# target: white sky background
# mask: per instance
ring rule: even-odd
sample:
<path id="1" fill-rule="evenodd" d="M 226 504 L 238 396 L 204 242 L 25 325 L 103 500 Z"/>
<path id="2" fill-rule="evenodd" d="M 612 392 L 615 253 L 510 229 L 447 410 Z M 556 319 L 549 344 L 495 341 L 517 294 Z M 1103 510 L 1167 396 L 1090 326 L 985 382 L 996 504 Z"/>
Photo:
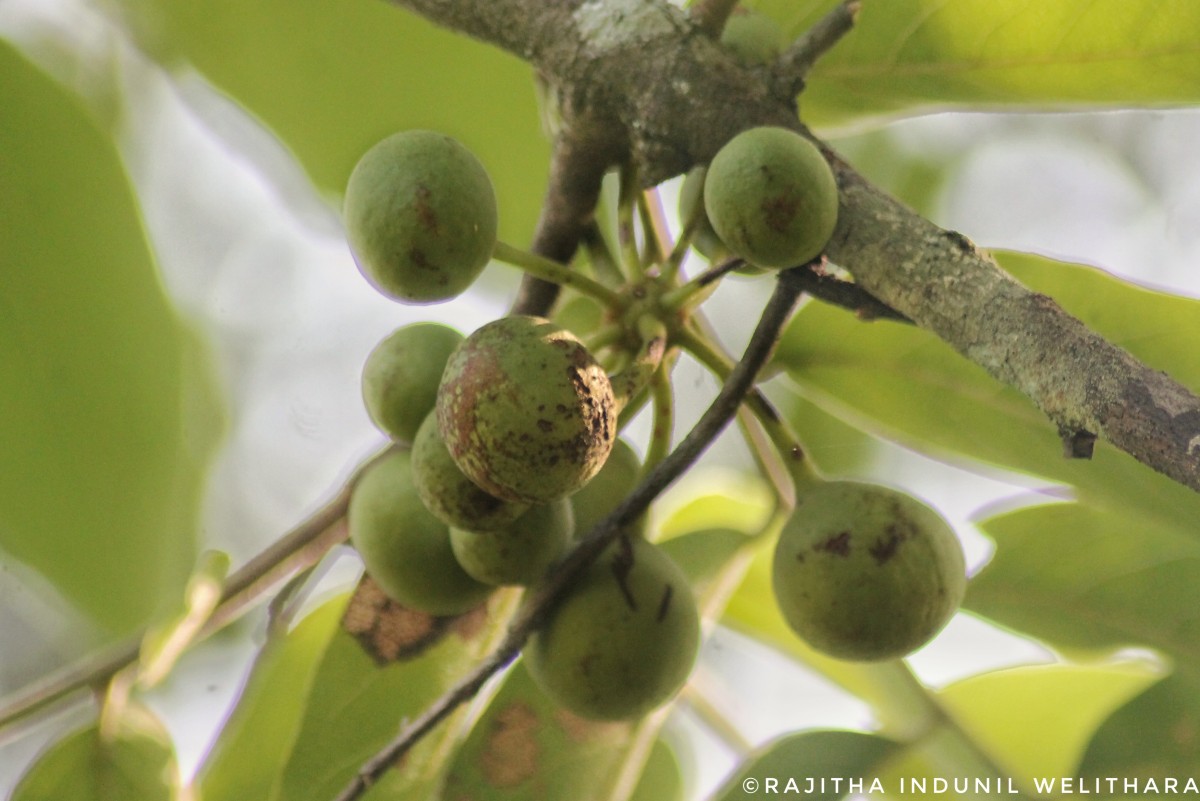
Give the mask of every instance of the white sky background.
<path id="1" fill-rule="evenodd" d="M 231 409 L 231 430 L 212 477 L 205 510 L 206 546 L 229 550 L 238 564 L 303 517 L 331 493 L 357 459 L 381 442 L 361 407 L 358 372 L 369 349 L 396 326 L 419 319 L 439 319 L 467 330 L 502 313 L 506 299 L 467 296 L 441 306 L 401 308 L 375 293 L 357 274 L 332 207 L 308 198 L 306 179 L 273 140 L 196 80 L 175 87 L 92 24 L 84 0 L 0 0 L 0 32 L 26 44 L 66 43 L 79 61 L 61 61 L 57 74 L 69 83 L 93 84 L 88 59 L 118 59 L 131 94 L 125 151 L 168 287 L 182 309 L 210 337 Z M 1142 282 L 1199 296 L 1200 196 L 1195 145 L 1200 139 L 1200 112 L 1149 112 L 1050 116 L 939 115 L 894 124 L 890 137 L 903 149 L 930 156 L 952 155 L 956 163 L 934 221 L 964 233 L 981 245 L 1028 250 L 1104 268 Z M 697 678 L 754 743 L 799 725 L 863 725 L 867 709 L 730 634 L 712 642 Z M 238 687 L 254 645 L 245 637 L 192 655 L 154 700 L 176 736 L 185 770 L 190 772 Z M 987 543 L 972 530 L 969 517 L 983 504 L 1014 493 L 1014 485 L 987 481 L 890 448 L 880 455 L 871 477 L 905 476 L 903 483 L 947 513 L 963 535 L 973 566 L 987 559 Z M 74 626 L 58 605 L 14 586 L 12 575 L 0 571 L 0 642 L 18 642 L 31 675 L 70 655 Z M 1041 652 L 964 617 L 911 662 L 925 679 L 938 685 L 993 665 L 1041 658 Z M 746 310 L 765 297 L 764 285 L 737 282 L 714 298 L 712 316 L 741 322 L 729 331 L 730 345 L 739 349 L 755 317 Z M 56 728 L 45 724 L 12 741 L 0 737 L 0 795 L 11 789 L 20 769 Z M 702 789 L 719 780 L 731 763 L 706 755 L 712 743 L 702 743 L 706 756 L 695 763 Z M 716 384 L 695 370 L 678 375 L 681 395 L 698 385 L 705 403 Z M 738 457 L 737 448 L 724 442 L 709 461 Z M 701 411 L 697 401 L 678 423 L 678 433 Z M 16 689 L 1 670 L 0 696 Z M 352 578 L 353 562 L 343 559 L 340 576 Z M 671 186 L 664 206 L 675 209 Z M 748 669 L 762 679 L 745 682 Z"/>

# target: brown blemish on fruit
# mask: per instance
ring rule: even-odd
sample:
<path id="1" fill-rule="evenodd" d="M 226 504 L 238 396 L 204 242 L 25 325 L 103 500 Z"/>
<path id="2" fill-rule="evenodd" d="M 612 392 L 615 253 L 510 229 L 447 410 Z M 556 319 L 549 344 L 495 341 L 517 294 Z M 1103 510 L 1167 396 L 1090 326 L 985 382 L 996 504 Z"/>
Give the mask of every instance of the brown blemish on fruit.
<path id="1" fill-rule="evenodd" d="M 426 185 L 422 184 L 416 187 L 414 209 L 417 221 L 424 229 L 436 234 L 439 227 L 439 220 L 431 202 L 432 198 L 432 192 Z"/>
<path id="2" fill-rule="evenodd" d="M 509 788 L 518 786 L 537 774 L 539 765 L 539 748 L 536 738 L 538 719 L 536 712 L 526 703 L 516 702 L 498 712 L 486 739 L 480 759 L 481 771 L 487 783 L 496 788 Z"/>
<path id="3" fill-rule="evenodd" d="M 660 601 L 656 616 L 656 622 L 661 623 L 666 617 L 669 611 L 674 588 L 669 584 L 665 585 L 663 594 Z"/>
<path id="4" fill-rule="evenodd" d="M 797 197 L 791 193 L 772 195 L 764 199 L 760 205 L 761 210 L 765 224 L 774 231 L 787 234 L 800 211 L 800 204 Z"/>
<path id="5" fill-rule="evenodd" d="M 840 557 L 846 557 L 849 555 L 851 534 L 850 530 L 844 530 L 813 546 L 813 550 L 827 552 Z"/>
<path id="6" fill-rule="evenodd" d="M 893 523 L 888 525 L 883 537 L 872 543 L 868 551 L 877 564 L 882 565 L 894 557 L 901 544 L 912 534 L 907 527 Z"/>

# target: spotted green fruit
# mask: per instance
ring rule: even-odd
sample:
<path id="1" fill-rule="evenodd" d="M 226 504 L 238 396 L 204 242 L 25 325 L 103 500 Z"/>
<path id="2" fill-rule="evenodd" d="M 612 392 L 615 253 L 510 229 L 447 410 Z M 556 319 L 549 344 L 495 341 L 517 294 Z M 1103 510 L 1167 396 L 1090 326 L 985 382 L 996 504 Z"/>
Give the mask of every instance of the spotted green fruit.
<path id="1" fill-rule="evenodd" d="M 766 14 L 738 7 L 727 20 L 720 39 L 721 43 L 731 50 L 738 61 L 747 66 L 757 66 L 769 64 L 779 57 L 785 45 L 785 37 L 781 28 Z"/>
<path id="2" fill-rule="evenodd" d="M 438 426 L 447 449 L 462 472 L 487 492 L 501 499 L 532 504 L 545 504 L 579 490 L 601 469 L 616 437 L 617 409 L 612 386 L 604 370 L 572 333 L 541 317 L 511 316 L 488 323 L 470 335 L 451 356 L 442 379 L 436 405 Z"/>
<path id="3" fill-rule="evenodd" d="M 530 585 L 538 581 L 562 555 L 570 542 L 575 527 L 569 499 L 560 499 L 549 504 L 532 507 L 515 521 L 497 530 L 481 532 L 452 528 L 450 534 L 452 548 L 460 564 L 467 573 L 479 581 L 496 586 L 513 585 Z"/>
<path id="4" fill-rule="evenodd" d="M 966 584 L 963 552 L 951 526 L 934 510 L 912 497 L 888 488 L 855 482 L 830 482 L 805 495 L 780 536 L 773 559 L 773 586 L 782 615 L 799 636 L 815 649 L 840 659 L 870 661 L 902 657 L 929 642 L 943 627 L 961 604 Z"/>
<path id="5" fill-rule="evenodd" d="M 713 229 L 731 251 L 750 262 L 763 267 L 780 268 L 796 266 L 810 261 L 823 251 L 833 232 L 837 220 L 838 200 L 836 181 L 827 163 L 815 145 L 791 130 L 775 127 L 759 127 L 744 131 L 729 141 L 711 161 L 704 185 L 704 204 Z"/>
<path id="6" fill-rule="evenodd" d="M 366 358 L 362 373 L 362 393 L 364 404 L 371 419 L 382 431 L 397 441 L 412 442 L 421 423 L 434 408 L 437 390 L 447 359 L 464 337 L 457 331 L 439 323 L 422 322 L 400 327 L 379 343 Z"/>
<path id="7" fill-rule="evenodd" d="M 691 587 L 681 570 L 658 547 L 639 537 L 622 537 L 592 564 L 529 642 L 523 653 L 531 674 L 550 698 L 581 717 L 602 720 L 631 720 L 642 716 L 670 699 L 683 686 L 694 664 L 699 641 L 699 616 Z"/>
<path id="8" fill-rule="evenodd" d="M 488 173 L 476 157 L 455 139 L 435 131 L 413 130 L 393 134 L 376 144 L 362 156 L 349 177 L 344 200 L 344 216 L 350 248 L 363 276 L 383 294 L 401 302 L 420 304 L 440 302 L 457 296 L 472 284 L 489 261 L 497 235 L 497 211 L 495 195 Z"/>
<path id="9" fill-rule="evenodd" d="M 491 588 L 471 578 L 460 567 L 451 550 L 448 527 L 426 510 L 413 484 L 410 455 L 404 451 L 388 455 L 368 468 L 353 489 L 348 508 L 348 523 L 350 540 L 361 556 L 366 571 L 387 595 L 406 607 L 433 615 L 444 616 L 464 613 L 481 603 L 491 592 Z"/>
<path id="10" fill-rule="evenodd" d="M 490 531 L 501 528 L 513 522 L 528 510 L 528 504 L 502 500 L 487 493 L 467 477 L 459 468 L 449 453 L 439 432 L 435 414 L 429 413 L 417 432 L 411 452 L 413 480 L 418 494 L 428 510 L 446 525 L 476 531 Z"/>
<path id="11" fill-rule="evenodd" d="M 585 536 L 629 494 L 637 484 L 642 468 L 640 458 L 634 450 L 624 439 L 618 438 L 605 464 L 594 478 L 584 487 L 570 498 L 574 514 L 576 535 Z"/>

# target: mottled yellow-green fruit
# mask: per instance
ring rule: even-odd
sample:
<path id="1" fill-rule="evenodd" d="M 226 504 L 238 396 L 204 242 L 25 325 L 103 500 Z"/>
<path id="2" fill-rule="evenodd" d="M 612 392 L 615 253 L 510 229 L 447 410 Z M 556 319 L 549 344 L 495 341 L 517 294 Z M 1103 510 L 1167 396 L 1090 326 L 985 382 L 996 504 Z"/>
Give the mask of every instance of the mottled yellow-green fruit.
<path id="1" fill-rule="evenodd" d="M 669 700 L 683 686 L 694 664 L 699 642 L 699 616 L 693 592 L 683 572 L 658 547 L 637 536 L 622 537 L 589 568 L 527 644 L 523 654 L 531 674 L 547 695 L 571 712 L 586 718 L 602 720 L 629 720 L 639 718 Z"/>
<path id="2" fill-rule="evenodd" d="M 964 559 L 960 544 L 950 525 L 936 511 L 909 495 L 881 486 L 852 482 L 830 482 L 805 494 L 780 536 L 773 560 L 773 586 L 782 615 L 799 636 L 817 650 L 840 659 L 870 661 L 902 657 L 923 646 L 943 628 L 961 604 L 966 585 Z"/>
<path id="3" fill-rule="evenodd" d="M 573 508 L 576 534 L 581 537 L 587 535 L 598 522 L 609 514 L 635 487 L 640 477 L 642 466 L 637 453 L 624 439 L 618 438 L 603 467 L 590 482 L 570 498 Z"/>
<path id="4" fill-rule="evenodd" d="M 452 548 L 460 564 L 467 573 L 479 581 L 496 586 L 533 584 L 544 576 L 548 568 L 560 558 L 570 542 L 575 527 L 570 500 L 564 498 L 547 504 L 532 507 L 518 519 L 498 530 L 481 532 L 452 528 L 450 534 Z"/>
<path id="5" fill-rule="evenodd" d="M 543 505 L 582 488 L 602 467 L 616 438 L 617 410 L 612 386 L 605 372 L 574 334 L 541 317 L 511 316 L 488 323 L 469 336 L 451 356 L 442 379 L 436 405 L 438 425 L 447 448 L 461 470 L 487 492 L 501 499 Z"/>
<path id="6" fill-rule="evenodd" d="M 759 127 L 744 131 L 733 138 L 720 150 L 710 163 L 704 185 L 704 204 L 714 231 L 734 254 L 762 267 L 781 268 L 796 266 L 810 261 L 823 251 L 836 225 L 838 209 L 838 191 L 832 171 L 816 146 L 802 136 L 788 129 L 776 127 Z"/>
<path id="7" fill-rule="evenodd" d="M 412 449 L 412 467 L 414 483 L 418 494 L 428 510 L 446 525 L 476 531 L 490 531 L 502 528 L 516 520 L 530 508 L 528 504 L 502 500 L 487 493 L 467 477 L 459 468 L 446 448 L 437 426 L 436 414 L 431 412 L 418 430 Z"/>
<path id="8" fill-rule="evenodd" d="M 348 511 L 349 538 L 361 557 L 366 571 L 387 595 L 406 607 L 437 616 L 462 614 L 480 604 L 493 589 L 473 579 L 462 570 L 454 556 L 449 539 L 449 528 L 426 509 L 413 484 L 410 454 L 395 451 L 366 469 L 352 491 Z"/>
<path id="9" fill-rule="evenodd" d="M 349 177 L 344 200 L 344 215 L 349 245 L 361 272 L 378 291 L 397 301 L 419 304 L 442 302 L 458 295 L 473 283 L 491 258 L 497 235 L 497 210 L 494 190 L 485 168 L 474 155 L 455 139 L 435 131 L 413 130 L 393 134 L 376 144 L 362 156 Z"/>
<path id="10" fill-rule="evenodd" d="M 769 64 L 779 57 L 785 45 L 785 38 L 782 30 L 771 18 L 762 13 L 738 7 L 727 20 L 720 39 L 721 43 L 731 50 L 738 61 L 747 66 L 757 66 Z"/>
<path id="11" fill-rule="evenodd" d="M 437 390 L 447 359 L 464 337 L 457 331 L 439 323 L 422 322 L 400 327 L 379 343 L 366 358 L 362 373 L 362 395 L 367 412 L 376 426 L 393 439 L 402 442 L 412 442 L 421 423 L 434 408 Z"/>

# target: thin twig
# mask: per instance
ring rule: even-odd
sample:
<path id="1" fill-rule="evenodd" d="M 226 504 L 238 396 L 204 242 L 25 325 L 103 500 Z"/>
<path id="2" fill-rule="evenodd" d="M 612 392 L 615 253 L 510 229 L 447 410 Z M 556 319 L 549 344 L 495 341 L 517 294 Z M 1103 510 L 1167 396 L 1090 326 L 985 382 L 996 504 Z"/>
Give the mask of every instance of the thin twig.
<path id="1" fill-rule="evenodd" d="M 570 131 L 563 133 L 555 143 L 546 193 L 530 250 L 540 256 L 566 266 L 572 260 L 587 227 L 592 223 L 605 172 L 613 160 L 614 145 L 606 141 L 578 141 Z M 522 280 L 517 296 L 511 307 L 511 313 L 546 316 L 558 297 L 558 285 L 526 274 Z"/>
<path id="2" fill-rule="evenodd" d="M 230 575 L 223 588 L 221 601 L 195 638 L 197 643 L 235 620 L 276 584 L 293 574 L 317 564 L 329 550 L 346 538 L 344 519 L 351 488 L 364 469 L 382 455 L 378 453 L 358 468 L 331 500 Z M 142 639 L 141 634 L 25 689 L 20 695 L 0 709 L 0 729 L 29 717 L 83 690 L 105 684 L 117 673 L 139 659 Z"/>
<path id="3" fill-rule="evenodd" d="M 793 42 L 781 55 L 774 66 L 775 80 L 778 85 L 785 86 L 787 95 L 793 96 L 802 90 L 808 75 L 819 59 L 826 53 L 853 28 L 862 5 L 861 0 L 845 0 L 830 11 L 811 28 Z"/>
<path id="4" fill-rule="evenodd" d="M 884 319 L 911 324 L 911 319 L 879 300 L 856 284 L 809 268 L 800 279 L 804 285 L 804 292 L 825 302 L 853 311 L 861 320 L 871 320 Z"/>
<path id="5" fill-rule="evenodd" d="M 546 583 L 534 591 L 513 620 L 502 643 L 480 665 L 407 726 L 396 737 L 364 765 L 335 801 L 352 801 L 359 798 L 429 732 L 457 708 L 475 696 L 488 679 L 515 659 L 529 636 L 540 626 L 554 605 L 575 580 L 624 529 L 646 511 L 655 498 L 688 469 L 732 419 L 768 357 L 801 292 L 795 271 L 783 272 L 741 360 L 735 366 L 714 401 L 678 446 L 635 487 L 631 494 L 608 515 L 570 552 Z"/>

